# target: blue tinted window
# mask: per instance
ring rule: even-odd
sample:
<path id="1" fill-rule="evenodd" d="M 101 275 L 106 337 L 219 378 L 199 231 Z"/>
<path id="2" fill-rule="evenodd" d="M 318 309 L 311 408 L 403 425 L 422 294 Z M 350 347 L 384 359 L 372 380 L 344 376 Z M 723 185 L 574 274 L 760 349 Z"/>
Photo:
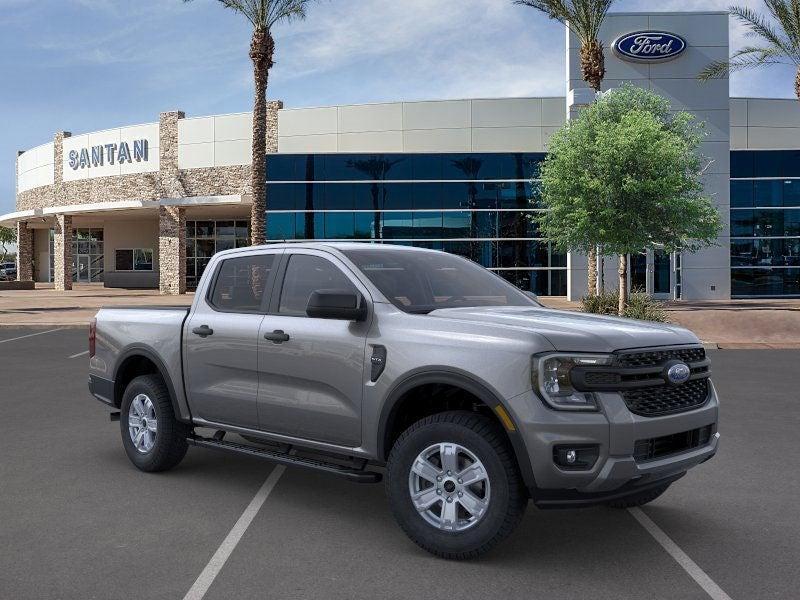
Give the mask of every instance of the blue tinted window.
<path id="1" fill-rule="evenodd" d="M 380 215 L 375 213 L 359 213 L 354 214 L 355 220 L 355 230 L 354 237 L 357 239 L 377 239 L 380 237 L 381 223 Z"/>
<path id="2" fill-rule="evenodd" d="M 307 213 L 295 213 L 295 224 L 296 230 L 295 235 L 295 239 L 324 239 L 324 213 L 305 212 Z"/>
<path id="3" fill-rule="evenodd" d="M 757 239 L 753 240 L 731 240 L 731 266 L 800 266 L 800 240 L 794 239 Z"/>
<path id="4" fill-rule="evenodd" d="M 784 183 L 780 180 L 760 180 L 754 182 L 754 205 L 758 207 L 763 206 L 783 206 L 783 191 Z"/>
<path id="5" fill-rule="evenodd" d="M 325 213 L 325 238 L 330 239 L 353 239 L 355 228 L 354 213 Z"/>
<path id="6" fill-rule="evenodd" d="M 781 151 L 760 151 L 754 153 L 755 159 L 754 175 L 757 177 L 780 177 L 782 174 L 782 167 L 783 157 Z"/>
<path id="7" fill-rule="evenodd" d="M 413 230 L 413 217 L 411 212 L 387 212 L 382 214 L 383 220 L 382 239 L 413 239 L 414 235 Z"/>
<path id="8" fill-rule="evenodd" d="M 267 210 L 296 210 L 300 187 L 296 184 L 271 184 L 266 187 L 266 202 Z"/>
<path id="9" fill-rule="evenodd" d="M 380 201 L 379 206 L 385 210 L 410 210 L 413 206 L 413 202 L 412 198 L 413 190 L 416 184 L 398 183 L 388 183 L 386 184 L 381 184 L 379 197 Z"/>
<path id="10" fill-rule="evenodd" d="M 378 183 L 357 183 L 352 185 L 353 197 L 353 205 L 356 210 L 371 210 L 380 209 L 382 205 L 382 184 Z"/>
<path id="11" fill-rule="evenodd" d="M 473 213 L 466 211 L 461 212 L 445 212 L 443 215 L 443 223 L 442 238 L 468 238 L 472 236 Z"/>
<path id="12" fill-rule="evenodd" d="M 353 187 L 358 184 L 342 183 L 329 183 L 325 185 L 324 204 L 326 210 L 353 210 L 354 206 L 354 194 Z"/>
<path id="13" fill-rule="evenodd" d="M 411 165 L 412 163 L 411 175 L 412 179 L 421 180 L 438 180 L 442 179 L 443 170 L 442 165 L 443 160 L 442 155 L 434 154 L 420 154 L 411 156 Z"/>
<path id="14" fill-rule="evenodd" d="M 731 181 L 731 207 L 752 207 L 754 200 L 754 181 Z"/>
<path id="15" fill-rule="evenodd" d="M 744 178 L 753 177 L 754 173 L 754 152 L 748 151 L 733 151 L 730 158 L 731 162 L 731 177 L 736 178 Z"/>
<path id="16" fill-rule="evenodd" d="M 274 213 L 267 216 L 267 238 L 270 240 L 292 240 L 295 236 L 295 215 L 292 213 Z"/>
<path id="17" fill-rule="evenodd" d="M 412 201 L 412 205 L 414 209 L 438 209 L 442 208 L 442 183 L 416 183 L 411 185 Z M 396 208 L 408 208 L 408 206 L 399 206 Z"/>
<path id="18" fill-rule="evenodd" d="M 800 269 L 766 269 L 735 269 L 731 270 L 732 288 L 732 294 L 738 296 L 765 296 L 796 295 L 800 294 Z"/>
<path id="19" fill-rule="evenodd" d="M 442 207 L 446 209 L 450 209 L 469 208 L 469 184 L 463 183 L 443 183 L 441 188 L 442 200 Z"/>
<path id="20" fill-rule="evenodd" d="M 795 206 L 800 207 L 800 180 L 788 180 L 784 181 L 783 190 L 783 206 Z"/>
<path id="21" fill-rule="evenodd" d="M 441 212 L 414 212 L 413 217 L 414 239 L 434 239 L 442 237 L 442 229 L 443 217 Z"/>
<path id="22" fill-rule="evenodd" d="M 295 181 L 295 166 L 297 162 L 297 157 L 293 155 L 281 155 L 268 155 L 266 160 L 267 176 L 267 181 Z"/>

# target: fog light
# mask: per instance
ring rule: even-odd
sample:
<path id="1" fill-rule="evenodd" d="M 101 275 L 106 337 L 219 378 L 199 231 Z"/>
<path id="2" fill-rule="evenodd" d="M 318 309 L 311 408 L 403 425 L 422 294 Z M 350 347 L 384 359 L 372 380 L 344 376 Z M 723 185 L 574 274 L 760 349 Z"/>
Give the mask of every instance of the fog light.
<path id="1" fill-rule="evenodd" d="M 564 445 L 554 447 L 553 452 L 553 459 L 555 464 L 562 469 L 571 470 L 590 470 L 595 464 L 599 456 L 599 445 L 591 445 L 569 446 Z"/>

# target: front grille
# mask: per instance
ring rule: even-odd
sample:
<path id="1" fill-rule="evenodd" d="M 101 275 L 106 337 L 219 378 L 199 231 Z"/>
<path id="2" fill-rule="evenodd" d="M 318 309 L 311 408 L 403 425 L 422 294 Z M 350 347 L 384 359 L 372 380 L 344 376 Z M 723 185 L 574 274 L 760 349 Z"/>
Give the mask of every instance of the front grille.
<path id="1" fill-rule="evenodd" d="M 635 444 L 634 457 L 637 462 L 642 462 L 661 458 L 693 449 L 708 444 L 714 432 L 715 424 L 704 427 L 661 437 L 637 440 Z"/>
<path id="2" fill-rule="evenodd" d="M 690 381 L 680 386 L 661 385 L 643 388 L 624 390 L 622 395 L 630 411 L 638 415 L 650 417 L 664 415 L 686 411 L 703 405 L 707 400 L 709 393 L 709 380 L 704 378 Z"/>
<path id="3" fill-rule="evenodd" d="M 646 367 L 657 366 L 669 360 L 677 359 L 687 363 L 697 362 L 705 359 L 705 350 L 702 348 L 679 348 L 675 349 L 654 350 L 642 352 L 622 353 L 618 355 L 618 365 L 625 368 L 636 367 Z"/>

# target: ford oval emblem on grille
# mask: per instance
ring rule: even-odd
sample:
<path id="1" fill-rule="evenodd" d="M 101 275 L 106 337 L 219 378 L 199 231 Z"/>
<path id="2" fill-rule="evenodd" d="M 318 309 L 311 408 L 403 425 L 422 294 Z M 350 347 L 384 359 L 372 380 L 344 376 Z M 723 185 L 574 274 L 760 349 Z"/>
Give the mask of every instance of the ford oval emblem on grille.
<path id="1" fill-rule="evenodd" d="M 655 62 L 671 60 L 679 56 L 685 51 L 687 44 L 683 38 L 675 34 L 661 31 L 641 31 L 624 35 L 616 39 L 613 44 L 613 50 L 617 55 L 625 60 L 637 62 Z"/>
<path id="2" fill-rule="evenodd" d="M 688 365 L 682 362 L 678 362 L 671 365 L 666 371 L 666 377 L 669 383 L 676 385 L 684 383 L 690 379 L 691 371 Z"/>

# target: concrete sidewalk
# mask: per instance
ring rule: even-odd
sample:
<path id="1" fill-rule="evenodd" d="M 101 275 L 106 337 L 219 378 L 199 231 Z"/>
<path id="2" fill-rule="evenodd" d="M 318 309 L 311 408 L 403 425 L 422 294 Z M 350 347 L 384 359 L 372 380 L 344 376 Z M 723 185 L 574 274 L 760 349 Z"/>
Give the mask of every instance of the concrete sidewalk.
<path id="1" fill-rule="evenodd" d="M 100 284 L 75 284 L 73 291 L 57 292 L 49 284 L 37 284 L 35 290 L 21 291 L 0 291 L 0 326 L 82 327 L 87 325 L 99 308 L 106 306 L 189 306 L 193 299 L 193 293 L 180 296 L 163 296 L 156 290 L 135 290 L 111 288 L 105 288 Z"/>
<path id="2" fill-rule="evenodd" d="M 800 348 L 800 300 L 738 300 L 729 302 L 674 302 L 666 305 L 670 320 L 695 332 L 704 342 L 724 348 Z M 189 306 L 193 299 L 193 294 L 178 296 L 161 296 L 157 290 L 134 290 L 105 288 L 100 284 L 76 284 L 72 291 L 56 292 L 51 285 L 37 283 L 37 289 L 30 291 L 0 291 L 0 326 L 84 327 L 102 306 Z M 543 298 L 542 302 L 549 307 L 565 310 L 580 310 L 579 303 L 569 302 L 564 298 Z"/>

